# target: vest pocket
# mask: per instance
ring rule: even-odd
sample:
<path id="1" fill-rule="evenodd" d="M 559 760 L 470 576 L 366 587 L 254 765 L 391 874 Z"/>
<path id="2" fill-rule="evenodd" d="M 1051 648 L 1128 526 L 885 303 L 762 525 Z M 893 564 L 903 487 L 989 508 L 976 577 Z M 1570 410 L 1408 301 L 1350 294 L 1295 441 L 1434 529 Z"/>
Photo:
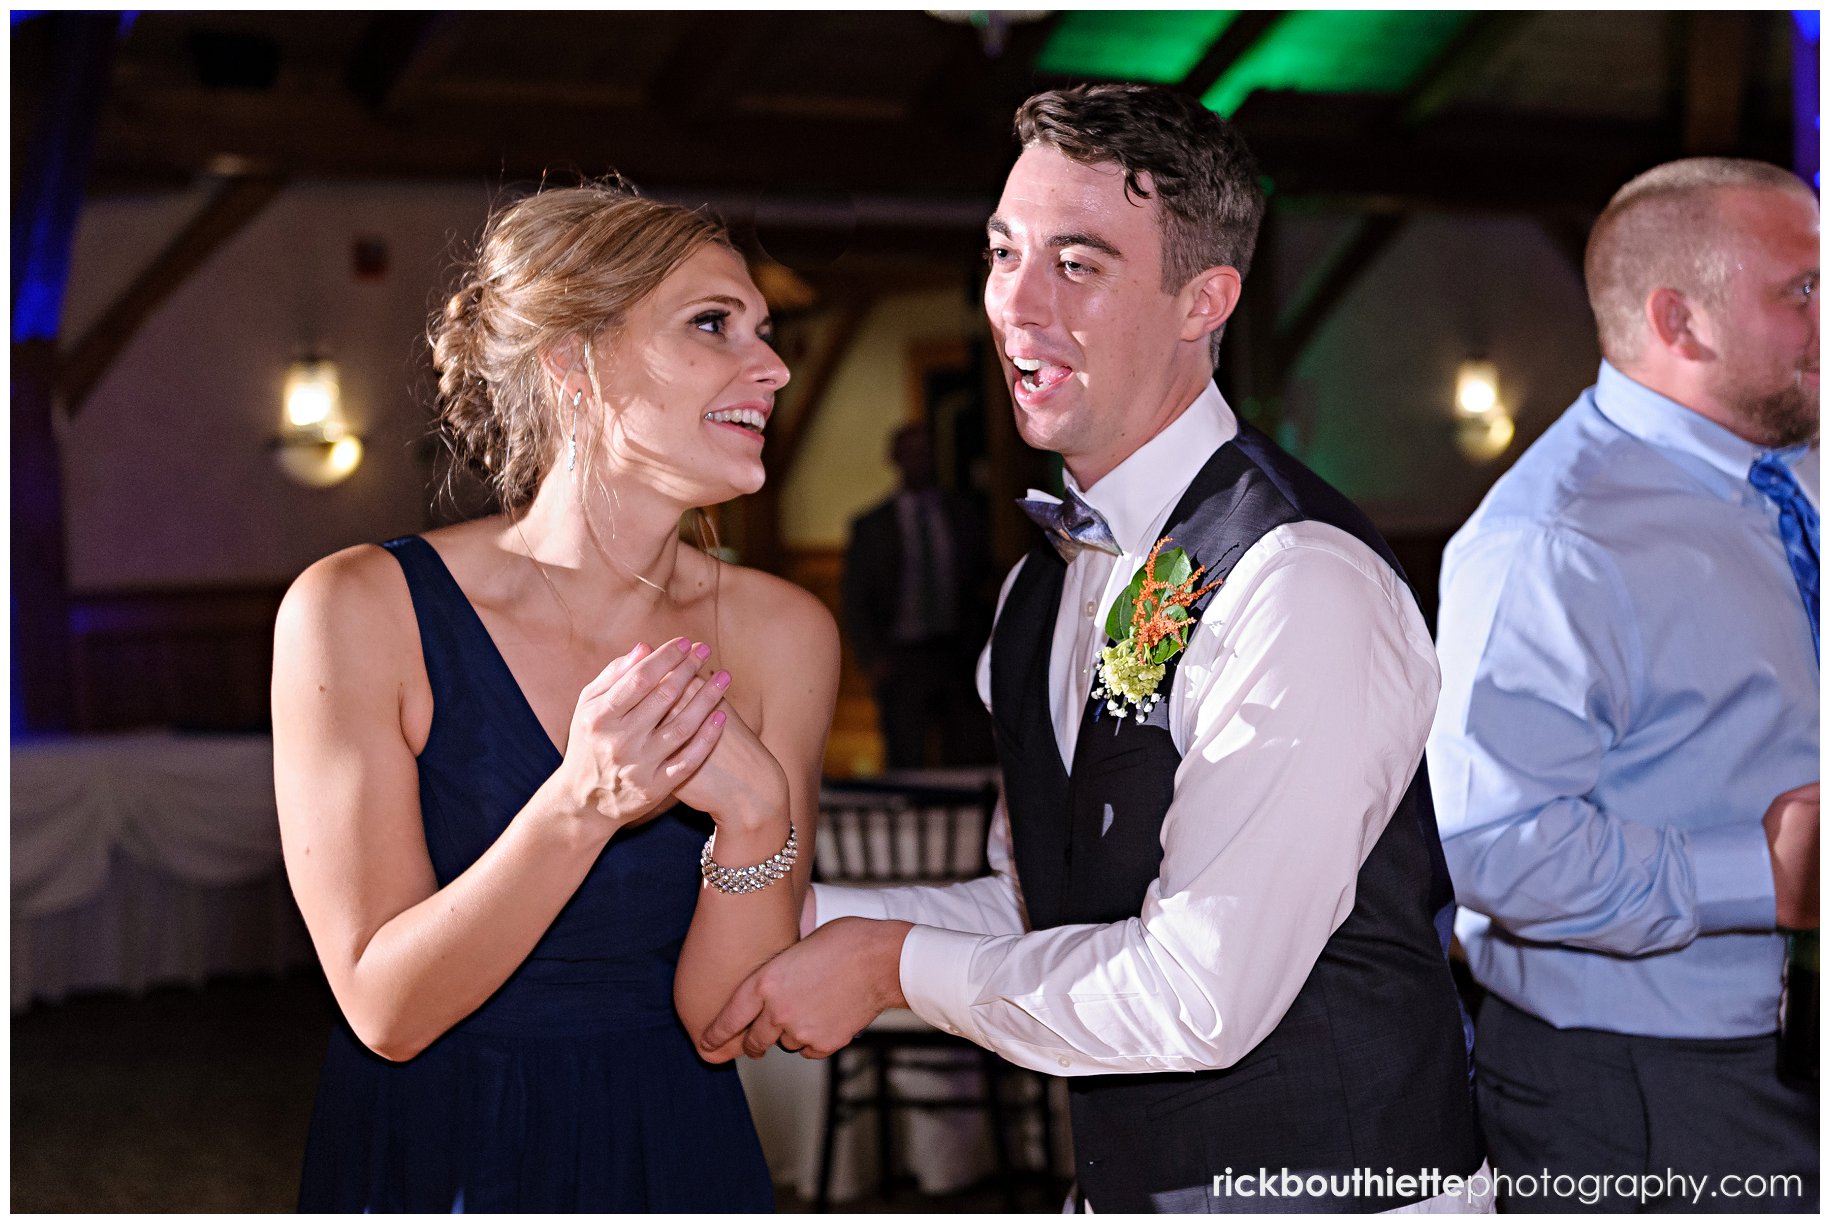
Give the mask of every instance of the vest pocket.
<path id="1" fill-rule="evenodd" d="M 1143 1107 L 1145 1116 L 1154 1119 L 1174 1114 L 1213 1098 L 1225 1095 L 1274 1074 L 1278 1068 L 1277 1057 L 1270 1057 L 1249 1067 L 1243 1068 L 1233 1073 L 1210 1078 L 1204 1077 L 1187 1086 L 1159 1098 Z"/>

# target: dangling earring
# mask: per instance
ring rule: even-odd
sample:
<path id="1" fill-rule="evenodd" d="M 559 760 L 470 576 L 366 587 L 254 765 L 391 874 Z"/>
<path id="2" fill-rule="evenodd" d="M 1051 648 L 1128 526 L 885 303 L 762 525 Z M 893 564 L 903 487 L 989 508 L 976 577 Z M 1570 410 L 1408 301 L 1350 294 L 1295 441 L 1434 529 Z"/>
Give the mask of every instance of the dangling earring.
<path id="1" fill-rule="evenodd" d="M 579 407 L 582 396 L 582 391 L 575 391 L 572 403 L 572 418 L 571 429 L 567 445 L 566 469 L 569 473 L 576 468 L 577 448 L 576 433 Z"/>

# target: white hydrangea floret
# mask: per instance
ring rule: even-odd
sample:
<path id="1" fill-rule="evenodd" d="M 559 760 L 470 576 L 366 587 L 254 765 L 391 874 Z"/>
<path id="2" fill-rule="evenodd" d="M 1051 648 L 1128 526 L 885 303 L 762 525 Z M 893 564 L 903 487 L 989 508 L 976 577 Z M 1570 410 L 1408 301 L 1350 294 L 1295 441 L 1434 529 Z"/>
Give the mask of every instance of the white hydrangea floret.
<path id="1" fill-rule="evenodd" d="M 1155 691 L 1166 673 L 1165 665 L 1138 661 L 1135 644 L 1128 640 L 1101 649 L 1100 653 L 1099 682 L 1093 694 L 1094 698 L 1105 698 L 1107 711 L 1122 718 L 1128 713 L 1141 723 L 1159 699 Z"/>

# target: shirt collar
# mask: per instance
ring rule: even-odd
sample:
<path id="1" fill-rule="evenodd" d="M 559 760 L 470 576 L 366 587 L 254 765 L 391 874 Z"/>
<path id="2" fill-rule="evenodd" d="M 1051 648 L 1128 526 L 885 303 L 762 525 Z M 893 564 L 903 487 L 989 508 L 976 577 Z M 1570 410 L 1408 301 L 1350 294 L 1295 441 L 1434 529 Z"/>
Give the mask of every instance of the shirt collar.
<path id="1" fill-rule="evenodd" d="M 1238 421 L 1211 379 L 1186 410 L 1099 480 L 1092 491 L 1082 490 L 1069 472 L 1063 471 L 1064 482 L 1105 518 L 1120 546 L 1134 553 L 1146 552 L 1154 541 L 1144 539 L 1155 523 L 1185 490 L 1216 449 L 1233 439 L 1238 433 Z"/>
<path id="2" fill-rule="evenodd" d="M 1769 452 L 1793 467 L 1811 450 L 1809 443 L 1768 452 L 1681 404 L 1641 384 L 1604 360 L 1595 385 L 1595 404 L 1602 415 L 1624 431 L 1655 446 L 1698 460 L 1731 481 L 1736 496 L 1745 488 L 1753 462 Z"/>

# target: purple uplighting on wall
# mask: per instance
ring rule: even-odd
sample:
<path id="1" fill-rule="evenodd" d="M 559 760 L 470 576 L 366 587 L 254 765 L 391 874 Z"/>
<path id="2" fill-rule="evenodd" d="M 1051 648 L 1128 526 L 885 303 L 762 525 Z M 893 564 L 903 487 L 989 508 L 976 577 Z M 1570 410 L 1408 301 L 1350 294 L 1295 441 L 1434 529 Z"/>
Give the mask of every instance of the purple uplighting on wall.
<path id="1" fill-rule="evenodd" d="M 1793 75 L 1794 169 L 1815 188 L 1821 190 L 1820 150 L 1821 108 L 1819 89 L 1820 73 L 1820 12 L 1813 10 L 1793 10 Z"/>

